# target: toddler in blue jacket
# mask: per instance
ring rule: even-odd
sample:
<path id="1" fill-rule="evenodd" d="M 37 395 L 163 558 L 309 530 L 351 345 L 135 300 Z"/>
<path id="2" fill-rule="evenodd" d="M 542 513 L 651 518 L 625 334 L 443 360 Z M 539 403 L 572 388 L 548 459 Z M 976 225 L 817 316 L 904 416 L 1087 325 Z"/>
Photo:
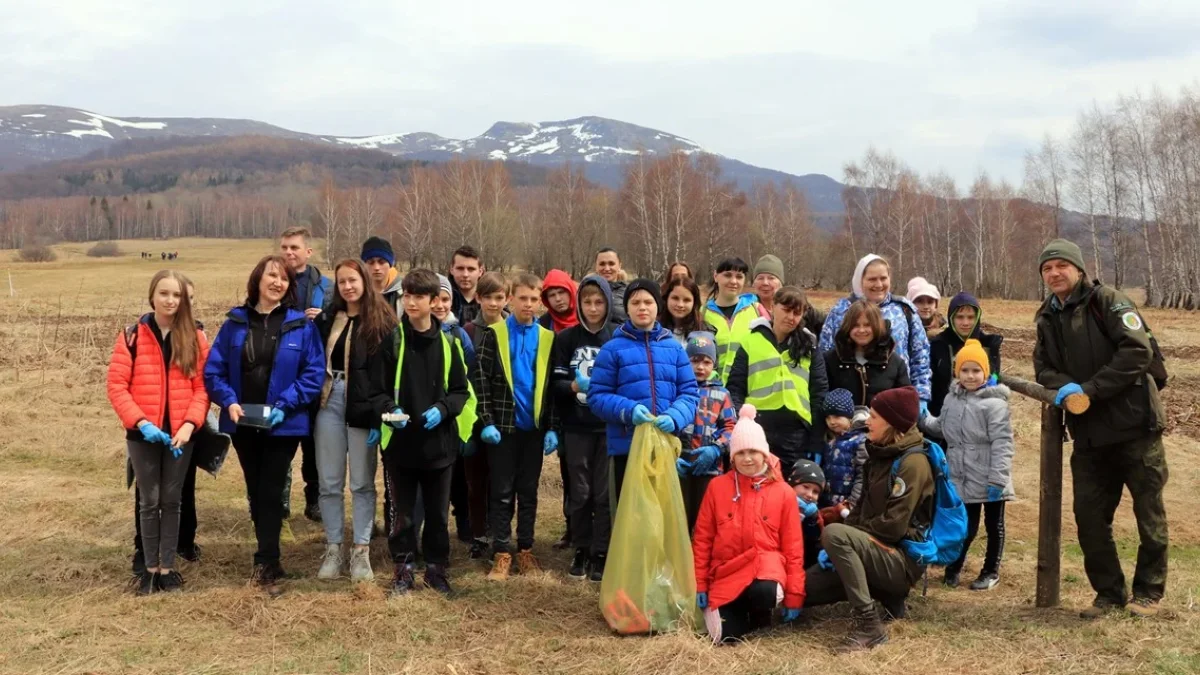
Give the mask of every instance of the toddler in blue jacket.
<path id="1" fill-rule="evenodd" d="M 827 483 L 826 489 L 821 496 L 821 503 L 826 506 L 845 504 L 846 509 L 851 509 L 861 496 L 862 486 L 862 468 L 867 460 L 866 442 L 866 420 L 869 415 L 869 408 L 854 406 L 852 393 L 845 389 L 834 389 L 826 395 L 824 405 L 828 438 L 822 466 Z"/>

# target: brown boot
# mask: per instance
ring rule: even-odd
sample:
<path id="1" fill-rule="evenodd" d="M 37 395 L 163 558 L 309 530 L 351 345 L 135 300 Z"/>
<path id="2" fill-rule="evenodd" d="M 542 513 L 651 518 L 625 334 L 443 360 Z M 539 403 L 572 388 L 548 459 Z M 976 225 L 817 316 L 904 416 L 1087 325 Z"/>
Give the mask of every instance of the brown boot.
<path id="1" fill-rule="evenodd" d="M 1126 607 L 1127 611 L 1134 616 L 1142 618 L 1150 618 L 1158 616 L 1160 612 L 1160 600 L 1147 597 L 1135 596 L 1132 600 Z"/>
<path id="2" fill-rule="evenodd" d="M 1080 618 L 1087 620 L 1096 620 L 1109 615 L 1116 615 L 1126 606 L 1103 597 L 1098 596 L 1093 602 L 1092 606 L 1085 609 L 1080 612 Z"/>
<path id="3" fill-rule="evenodd" d="M 536 558 L 533 554 L 531 549 L 520 550 L 517 555 L 518 574 L 529 574 L 541 571 L 541 567 Z"/>
<path id="4" fill-rule="evenodd" d="M 497 553 L 494 559 L 492 568 L 486 578 L 491 581 L 503 581 L 508 579 L 511 570 L 513 559 L 511 554 L 507 553 Z"/>
<path id="5" fill-rule="evenodd" d="M 854 631 L 846 638 L 846 642 L 838 651 L 843 653 L 864 650 L 869 650 L 888 641 L 888 636 L 879 616 L 874 604 L 868 610 L 853 610 L 852 619 L 854 623 Z"/>

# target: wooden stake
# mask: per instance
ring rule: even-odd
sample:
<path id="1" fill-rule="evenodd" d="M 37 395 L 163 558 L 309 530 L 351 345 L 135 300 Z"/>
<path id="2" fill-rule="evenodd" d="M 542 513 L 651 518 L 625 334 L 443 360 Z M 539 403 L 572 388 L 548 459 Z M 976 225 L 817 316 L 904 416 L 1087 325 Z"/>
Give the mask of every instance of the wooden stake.
<path id="1" fill-rule="evenodd" d="M 1036 383 L 1014 376 L 1005 374 L 1001 381 L 1013 391 L 1034 399 L 1048 405 L 1054 405 L 1058 390 L 1048 389 Z M 1068 396 L 1065 402 L 1067 411 L 1075 415 L 1084 414 L 1090 407 L 1090 397 L 1081 393 Z"/>
<path id="2" fill-rule="evenodd" d="M 1051 404 L 1043 404 L 1041 430 L 1041 448 L 1039 490 L 1039 519 L 1036 590 L 1036 606 L 1040 608 L 1057 607 L 1060 601 L 1062 492 L 1064 431 L 1062 410 Z"/>

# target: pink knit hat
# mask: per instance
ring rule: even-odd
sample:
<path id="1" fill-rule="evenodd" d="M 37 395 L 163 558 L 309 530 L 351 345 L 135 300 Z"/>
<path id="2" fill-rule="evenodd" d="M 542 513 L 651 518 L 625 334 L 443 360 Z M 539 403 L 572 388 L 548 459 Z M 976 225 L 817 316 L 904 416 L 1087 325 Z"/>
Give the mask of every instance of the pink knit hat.
<path id="1" fill-rule="evenodd" d="M 734 457 L 740 452 L 746 450 L 756 450 L 768 455 L 770 451 L 762 426 L 754 421 L 757 413 L 756 408 L 751 404 L 747 403 L 742 405 L 739 414 L 739 418 L 732 433 L 730 443 L 730 458 Z"/>

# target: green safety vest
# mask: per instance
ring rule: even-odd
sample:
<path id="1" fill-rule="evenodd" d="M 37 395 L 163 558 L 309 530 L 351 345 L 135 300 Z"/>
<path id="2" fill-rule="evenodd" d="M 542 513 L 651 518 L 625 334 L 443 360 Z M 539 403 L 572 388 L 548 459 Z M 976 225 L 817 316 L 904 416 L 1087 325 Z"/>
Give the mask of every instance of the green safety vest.
<path id="1" fill-rule="evenodd" d="M 704 312 L 705 321 L 715 328 L 715 338 L 717 361 L 715 370 L 723 382 L 727 382 L 737 353 L 751 330 L 751 323 L 760 317 L 754 302 L 735 313 L 731 321 L 727 319 L 723 313 L 706 306 Z"/>
<path id="2" fill-rule="evenodd" d="M 554 336 L 553 332 L 535 323 L 535 327 L 539 332 L 539 341 L 536 357 L 536 362 L 534 399 L 534 428 L 540 428 L 540 423 L 545 385 L 548 377 L 552 347 Z M 495 333 L 497 337 L 497 347 L 504 375 L 510 391 L 514 392 L 508 326 L 507 321 L 503 320 L 489 326 Z"/>
<path id="3" fill-rule="evenodd" d="M 742 347 L 748 358 L 747 394 L 745 402 L 752 404 L 759 410 L 776 410 L 785 408 L 797 414 L 808 424 L 812 424 L 809 384 L 811 359 L 807 357 L 801 359 L 800 363 L 794 366 L 787 362 L 784 357 L 766 337 L 753 331 L 744 341 Z"/>
<path id="4" fill-rule="evenodd" d="M 468 377 L 467 382 L 469 396 L 466 404 L 455 420 L 460 440 L 464 443 L 469 442 L 477 417 L 476 411 L 477 401 L 473 388 Z M 398 326 L 394 334 L 397 353 L 397 364 L 394 383 L 394 400 L 399 402 L 401 376 L 403 364 L 405 340 L 403 328 Z M 451 340 L 439 329 L 443 350 L 444 386 L 448 391 L 451 361 Z M 380 428 L 381 448 L 387 448 L 393 431 L 392 427 L 384 423 Z M 465 358 L 461 344 L 454 340 L 455 352 L 466 370 Z"/>

